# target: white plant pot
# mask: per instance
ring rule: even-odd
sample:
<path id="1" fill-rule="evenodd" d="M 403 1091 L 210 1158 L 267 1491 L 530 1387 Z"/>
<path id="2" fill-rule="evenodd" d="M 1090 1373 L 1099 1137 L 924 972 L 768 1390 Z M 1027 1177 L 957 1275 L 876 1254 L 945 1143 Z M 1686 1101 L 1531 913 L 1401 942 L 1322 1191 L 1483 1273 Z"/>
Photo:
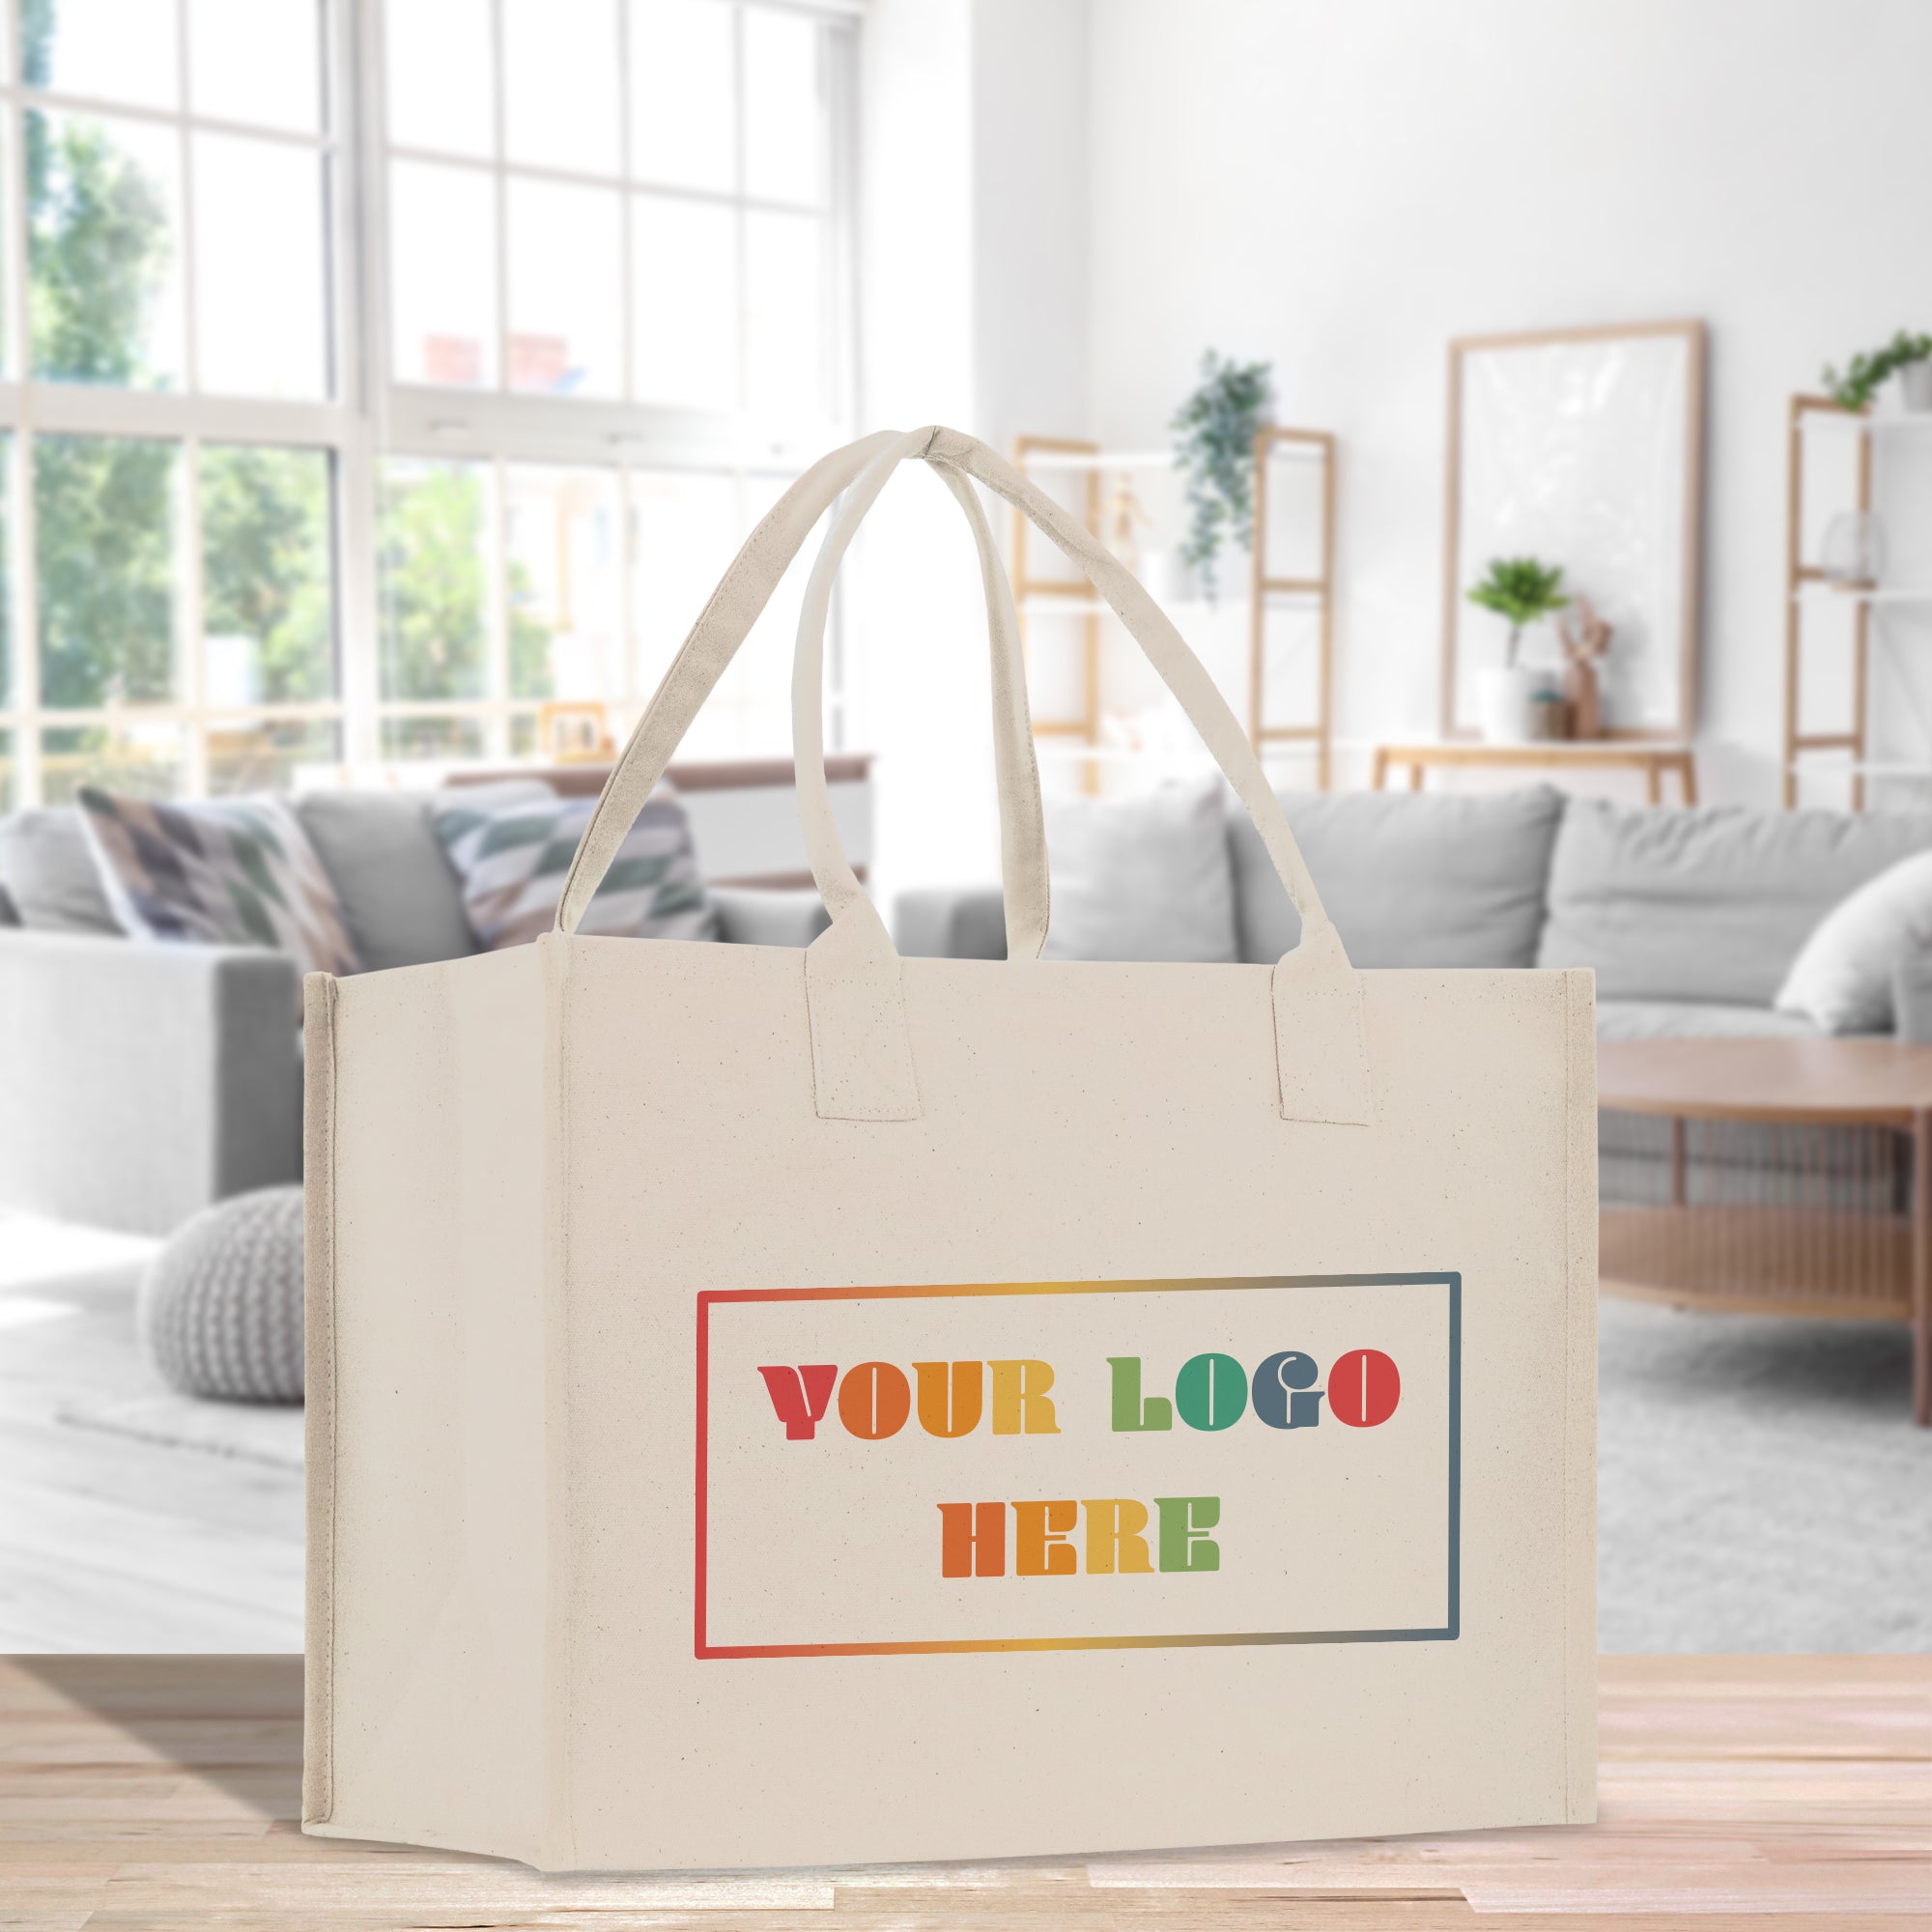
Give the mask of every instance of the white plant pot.
<path id="1" fill-rule="evenodd" d="M 1915 412 L 1932 411 L 1932 358 L 1908 364 L 1898 371 L 1900 398 L 1904 410 Z"/>
<path id="2" fill-rule="evenodd" d="M 1546 670 L 1520 665 L 1478 668 L 1474 677 L 1478 726 L 1484 741 L 1496 744 L 1524 744 L 1538 741 L 1543 720 L 1538 700 L 1551 689 L 1552 680 Z"/>

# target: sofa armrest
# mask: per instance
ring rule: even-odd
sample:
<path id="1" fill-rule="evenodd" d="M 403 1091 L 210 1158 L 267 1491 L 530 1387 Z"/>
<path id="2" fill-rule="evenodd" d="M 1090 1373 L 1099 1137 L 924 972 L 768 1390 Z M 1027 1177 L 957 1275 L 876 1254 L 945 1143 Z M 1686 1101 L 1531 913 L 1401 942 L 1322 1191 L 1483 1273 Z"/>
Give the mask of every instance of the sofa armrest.
<path id="1" fill-rule="evenodd" d="M 901 956 L 914 956 L 1002 960 L 1007 957 L 1004 899 L 999 887 L 923 889 L 903 894 L 896 899 L 894 912 L 895 942 Z"/>
<path id="2" fill-rule="evenodd" d="M 804 948 L 830 924 L 830 917 L 815 888 L 788 889 L 711 886 L 705 890 L 708 902 L 718 914 L 722 939 L 729 943 Z"/>
<path id="3" fill-rule="evenodd" d="M 300 1179 L 300 1077 L 298 972 L 291 956 L 265 950 L 165 944 L 27 929 L 0 929 L 0 1204 L 73 1222 L 162 1235 L 202 1207 L 232 1193 Z"/>

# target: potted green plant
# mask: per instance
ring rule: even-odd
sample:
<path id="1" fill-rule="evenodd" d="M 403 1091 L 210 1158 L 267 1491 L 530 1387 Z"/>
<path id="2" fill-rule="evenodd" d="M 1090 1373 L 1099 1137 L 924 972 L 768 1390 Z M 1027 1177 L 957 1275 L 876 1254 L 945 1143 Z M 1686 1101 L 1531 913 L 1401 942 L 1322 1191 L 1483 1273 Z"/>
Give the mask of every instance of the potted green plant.
<path id="1" fill-rule="evenodd" d="M 1882 384 L 1895 374 L 1899 377 L 1901 402 L 1908 411 L 1932 410 L 1932 334 L 1911 332 L 1900 328 L 1890 342 L 1875 351 L 1853 355 L 1842 374 L 1828 364 L 1822 378 L 1833 399 L 1845 410 L 1861 413 L 1869 408 Z"/>
<path id="2" fill-rule="evenodd" d="M 1569 597 L 1561 590 L 1562 567 L 1546 565 L 1532 557 L 1492 559 L 1486 577 L 1466 592 L 1469 601 L 1507 618 L 1509 627 L 1503 664 L 1479 668 L 1475 676 L 1478 718 L 1483 736 L 1492 742 L 1520 743 L 1540 737 L 1554 681 L 1550 671 L 1520 662 L 1523 629 L 1568 605 Z"/>
<path id="3" fill-rule="evenodd" d="M 1270 418 L 1273 402 L 1269 362 L 1239 364 L 1209 350 L 1201 362 L 1202 381 L 1170 421 L 1176 440 L 1176 465 L 1184 474 L 1190 526 L 1180 548 L 1182 561 L 1192 569 L 1206 598 L 1211 603 L 1217 594 L 1216 560 L 1224 534 L 1231 533 L 1242 547 L 1252 543 L 1254 444 L 1257 434 Z"/>

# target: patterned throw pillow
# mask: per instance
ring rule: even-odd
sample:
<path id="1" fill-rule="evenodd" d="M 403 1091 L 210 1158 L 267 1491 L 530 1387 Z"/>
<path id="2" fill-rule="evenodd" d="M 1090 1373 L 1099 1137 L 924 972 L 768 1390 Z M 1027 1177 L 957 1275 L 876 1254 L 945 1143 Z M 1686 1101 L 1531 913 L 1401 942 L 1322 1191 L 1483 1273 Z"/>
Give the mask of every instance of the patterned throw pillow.
<path id="1" fill-rule="evenodd" d="M 78 793 L 80 816 L 109 903 L 126 932 L 159 940 L 267 947 L 294 954 L 299 971 L 359 972 L 361 963 L 342 921 L 334 888 L 294 812 L 276 797 L 251 797 L 180 803 L 152 802 L 83 786 Z"/>
<path id="2" fill-rule="evenodd" d="M 460 788 L 432 807 L 434 823 L 462 883 L 466 911 L 481 946 L 491 950 L 526 943 L 552 927 L 572 859 L 595 808 L 595 799 L 555 797 L 541 803 L 496 807 L 466 803 Z M 672 787 L 661 782 L 642 806 L 580 924 L 583 934 L 695 940 L 716 938 L 716 916 L 706 901 L 687 815 Z"/>

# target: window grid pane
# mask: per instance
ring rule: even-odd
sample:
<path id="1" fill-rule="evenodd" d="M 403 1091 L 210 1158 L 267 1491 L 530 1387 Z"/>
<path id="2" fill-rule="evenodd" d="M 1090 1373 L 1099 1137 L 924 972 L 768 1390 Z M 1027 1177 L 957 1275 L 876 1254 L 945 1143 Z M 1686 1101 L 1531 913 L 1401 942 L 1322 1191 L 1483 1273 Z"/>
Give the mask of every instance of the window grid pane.
<path id="1" fill-rule="evenodd" d="M 195 308 L 198 386 L 210 393 L 322 401 L 329 391 L 326 160 L 312 150 L 225 133 L 195 132 L 189 139 L 196 220 Z"/>
<path id="2" fill-rule="evenodd" d="M 147 793 L 285 781 L 298 764 L 340 755 L 334 509 L 342 434 L 313 412 L 333 391 L 329 76 L 340 58 L 340 0 L 72 0 L 22 6 L 7 0 L 0 132 L 19 114 L 18 148 L 0 143 L 0 186 L 7 194 L 8 375 L 43 389 L 38 432 L 0 431 L 7 491 L 24 481 L 25 500 L 0 503 L 0 712 L 11 708 L 4 791 L 17 803 L 59 801 L 89 781 Z M 224 439 L 200 440 L 201 394 L 224 396 Z M 10 588 L 20 543 L 32 552 L 23 627 Z M 286 403 L 311 411 L 306 424 L 275 413 Z M 13 339 L 24 312 L 30 339 Z"/>
<path id="3" fill-rule="evenodd" d="M 28 268 L 33 286 L 33 374 L 42 380 L 172 390 L 183 385 L 180 154 L 173 131 L 151 123 L 28 108 L 24 125 Z"/>
<path id="4" fill-rule="evenodd" d="M 217 120 L 320 133 L 325 103 L 322 20 L 316 0 L 188 0 L 189 83 L 195 112 Z"/>
<path id="5" fill-rule="evenodd" d="M 341 756 L 341 725 L 333 720 L 298 719 L 211 723 L 206 731 L 205 753 L 208 792 L 213 795 L 288 790 L 302 766 L 335 764 Z"/>
<path id="6" fill-rule="evenodd" d="M 25 179 L 21 190 L 33 335 L 25 355 L 34 379 L 179 392 L 190 387 L 235 396 L 327 399 L 333 366 L 328 175 L 333 145 L 324 122 L 325 0 L 64 0 L 57 6 L 18 4 Z M 262 136 L 201 127 L 204 118 L 262 129 Z M 194 93 L 184 99 L 179 80 L 185 65 Z M 193 369 L 187 344 L 204 348 Z"/>
<path id="7" fill-rule="evenodd" d="M 180 697 L 176 642 L 176 540 L 181 445 L 153 440 L 41 435 L 33 442 L 35 545 L 42 704 L 50 710 L 163 702 Z"/>
<path id="8" fill-rule="evenodd" d="M 382 743 L 384 759 L 450 762 L 497 755 L 538 756 L 537 708 L 547 700 L 603 703 L 614 736 L 639 715 L 749 530 L 792 480 L 789 476 L 593 467 L 503 465 L 501 478 L 507 637 L 504 690 L 488 692 L 491 633 L 487 611 L 496 469 L 491 466 L 392 458 L 384 464 L 382 544 L 384 658 Z M 802 554 L 792 565 L 685 742 L 688 756 L 780 754 L 790 745 L 789 679 L 798 611 L 811 557 Z M 497 720 L 508 726 L 504 741 L 493 745 L 490 727 Z"/>
<path id="9" fill-rule="evenodd" d="M 203 702 L 214 711 L 329 700 L 337 695 L 332 464 L 326 452 L 245 445 L 203 444 L 199 453 L 202 581 Z"/>
<path id="10" fill-rule="evenodd" d="M 93 785 L 139 797 L 168 797 L 180 793 L 185 765 L 185 729 L 178 724 L 128 719 L 112 724 L 47 728 L 42 738 L 43 799 L 49 805 L 71 804 L 81 785 Z"/>
<path id="11" fill-rule="evenodd" d="M 494 495 L 488 465 L 390 459 L 382 464 L 378 500 L 377 566 L 380 605 L 380 668 L 383 698 L 422 702 L 487 698 L 491 637 Z"/>
<path id="12" fill-rule="evenodd" d="M 621 206 L 618 191 L 513 177 L 507 182 L 508 388 L 518 391 L 618 400 L 624 394 L 620 321 Z"/>
<path id="13" fill-rule="evenodd" d="M 22 5 L 14 14 L 21 34 L 20 76 L 27 84 L 75 96 L 161 109 L 179 106 L 178 0 L 60 0 L 59 5 Z"/>
<path id="14" fill-rule="evenodd" d="M 556 8 L 502 0 L 500 46 L 466 41 L 455 66 L 462 78 L 436 126 L 422 103 L 425 77 L 399 67 L 435 58 L 422 21 L 452 18 L 437 0 L 399 0 L 412 15 L 409 46 L 389 45 L 390 142 L 392 370 L 403 384 L 493 392 L 533 409 L 609 401 L 766 426 L 799 440 L 821 440 L 833 398 L 835 223 L 830 23 L 747 0 L 568 0 L 575 32 L 603 45 L 613 26 L 620 37 L 606 95 L 599 75 L 573 124 L 562 111 Z M 756 513 L 790 480 L 636 467 L 562 469 L 520 462 L 515 416 L 476 438 L 495 459 L 472 464 L 472 490 L 498 493 L 494 506 L 472 502 L 468 533 L 438 536 L 453 559 L 442 580 L 480 584 L 496 601 L 486 618 L 465 603 L 426 620 L 421 598 L 399 599 L 388 585 L 427 570 L 422 533 L 384 550 L 384 745 L 395 756 L 540 755 L 534 700 L 603 701 L 617 730 L 640 709 Z M 788 670 L 803 565 L 781 590 L 698 723 L 692 751 L 780 751 L 789 744 Z M 435 168 L 469 185 L 444 190 L 465 211 L 469 280 L 425 268 L 456 222 L 415 210 L 410 177 Z M 585 578 L 586 532 L 613 517 L 622 533 Z M 421 285 L 463 322 L 429 327 Z M 561 434 L 556 414 L 530 418 L 535 436 Z M 385 533 L 403 513 L 385 486 Z M 493 108 L 501 63 L 501 124 Z"/>
<path id="15" fill-rule="evenodd" d="M 495 387 L 497 381 L 497 238 L 495 198 L 489 177 L 478 171 L 430 162 L 395 161 L 389 169 L 393 339 L 398 380 L 450 387 Z"/>
<path id="16" fill-rule="evenodd" d="M 24 313 L 32 338 L 0 346 L 16 380 L 88 387 L 99 401 L 43 413 L 55 428 L 18 435 L 19 514 L 0 505 L 0 799 L 60 800 L 88 781 L 151 794 L 285 786 L 302 767 L 360 753 L 442 760 L 538 754 L 538 705 L 549 699 L 602 701 L 619 734 L 646 698 L 741 538 L 760 479 L 609 463 L 520 460 L 514 426 L 490 458 L 375 454 L 312 409 L 338 394 L 332 258 L 339 209 L 331 101 L 342 80 L 344 0 L 63 0 L 0 32 L 0 137 L 16 111 L 18 147 L 0 138 L 0 176 L 14 232 L 0 295 L 25 261 L 34 288 L 0 301 L 0 336 Z M 378 0 L 386 89 L 376 110 L 391 148 L 389 231 L 390 381 L 487 390 L 533 409 L 658 406 L 730 418 L 826 414 L 825 240 L 836 222 L 824 49 L 847 30 L 737 0 Z M 780 594 L 705 729 L 718 750 L 782 749 L 788 589 Z M 374 565 L 345 610 L 334 571 L 342 490 L 374 507 Z M 558 48 L 593 37 L 609 47 L 586 88 Z M 30 549 L 22 611 L 6 592 L 11 544 Z M 599 429 L 586 412 L 583 439 L 650 449 L 652 434 Z M 369 671 L 343 679 L 342 651 Z"/>
<path id="17" fill-rule="evenodd" d="M 826 351 L 825 226 L 832 176 L 827 22 L 749 0 L 567 0 L 568 23 L 554 0 L 502 0 L 502 47 L 450 11 L 455 0 L 390 0 L 389 88 L 390 307 L 394 375 L 402 384 L 631 402 L 792 422 L 821 422 L 831 414 Z M 627 232 L 612 234 L 611 190 L 625 189 Z M 439 94 L 432 76 L 449 59 L 456 77 Z M 609 63 L 582 59 L 587 44 L 611 48 Z M 508 310 L 498 357 L 498 288 Z M 502 128 L 492 109 L 501 67 Z M 628 253 L 628 282 L 615 271 Z"/>
<path id="18" fill-rule="evenodd" d="M 510 694 L 514 698 L 614 702 L 627 698 L 622 612 L 622 525 L 619 478 L 615 470 L 512 467 L 507 470 L 505 530 L 510 625 Z"/>

